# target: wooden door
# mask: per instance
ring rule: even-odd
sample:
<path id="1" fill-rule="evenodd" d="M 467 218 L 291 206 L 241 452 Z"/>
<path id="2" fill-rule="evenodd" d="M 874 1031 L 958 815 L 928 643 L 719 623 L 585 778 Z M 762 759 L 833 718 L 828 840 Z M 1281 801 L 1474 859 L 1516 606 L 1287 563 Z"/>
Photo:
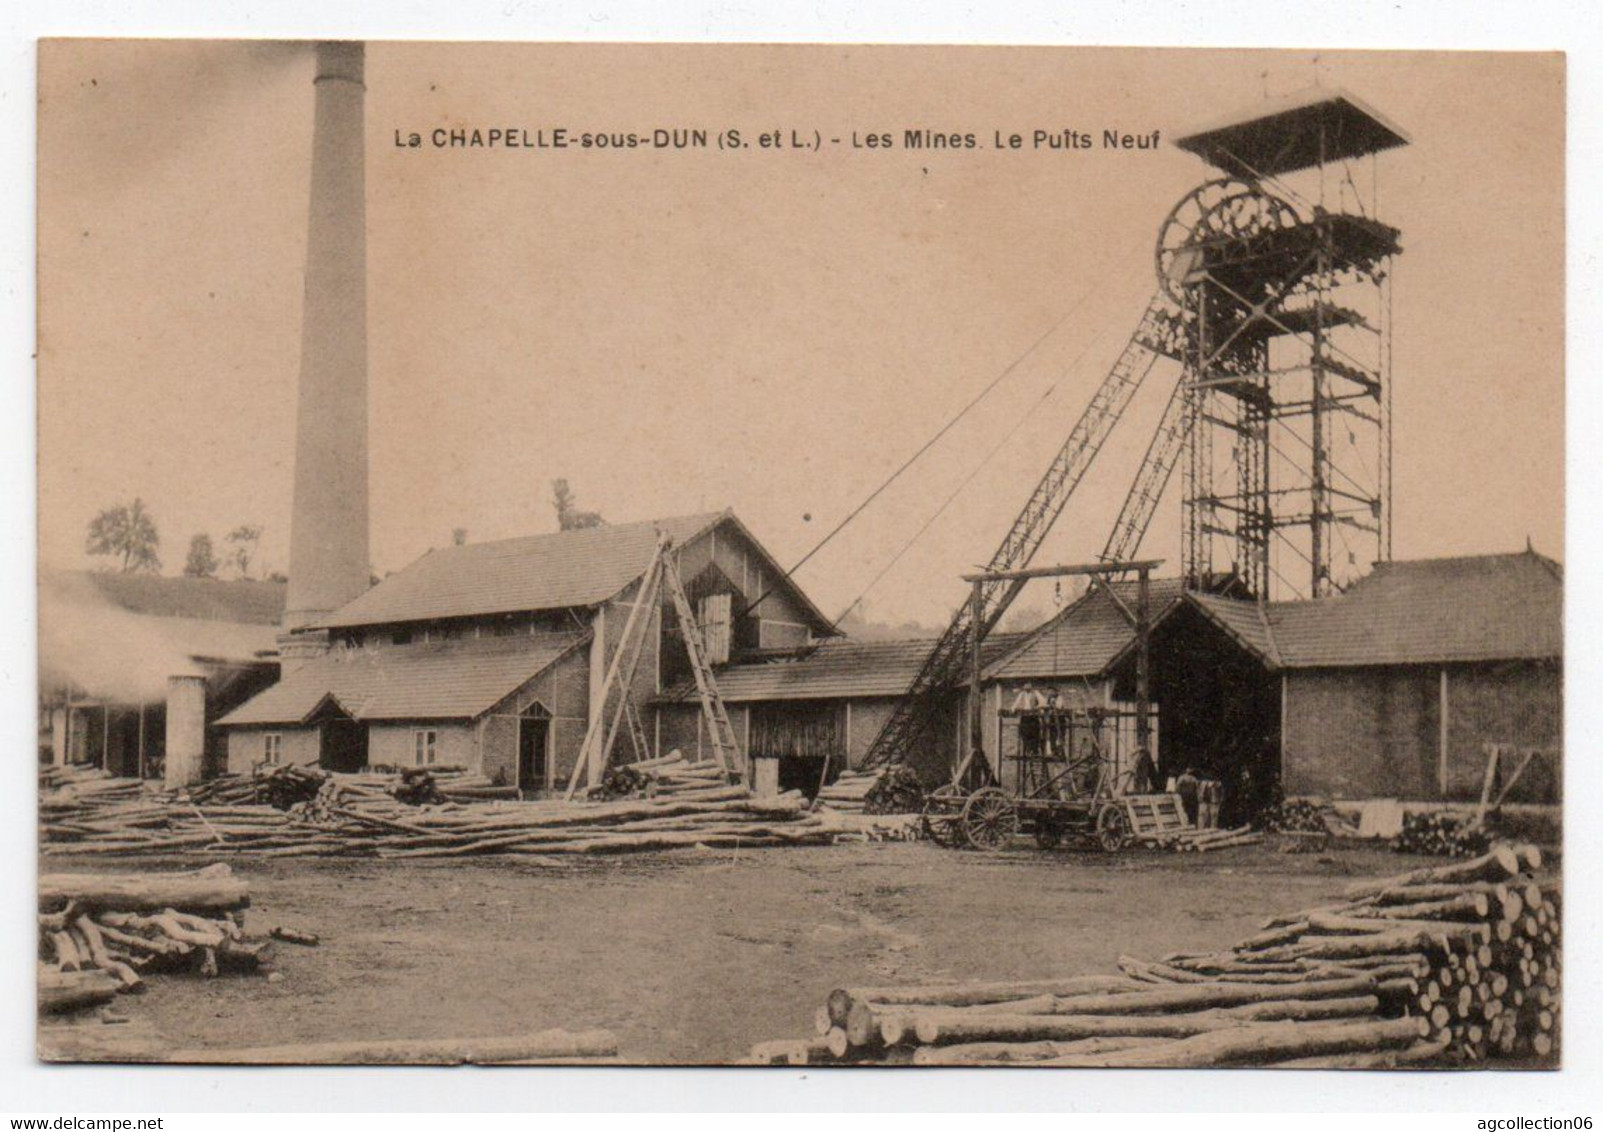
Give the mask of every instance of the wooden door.
<path id="1" fill-rule="evenodd" d="M 327 719 L 322 725 L 319 762 L 324 769 L 339 773 L 353 773 L 361 771 L 367 764 L 367 730 L 365 725 L 349 718 Z"/>
<path id="2" fill-rule="evenodd" d="M 549 788 L 549 771 L 548 748 L 550 722 L 548 718 L 531 716 L 525 716 L 519 720 L 518 773 L 518 788 L 526 797 Z"/>

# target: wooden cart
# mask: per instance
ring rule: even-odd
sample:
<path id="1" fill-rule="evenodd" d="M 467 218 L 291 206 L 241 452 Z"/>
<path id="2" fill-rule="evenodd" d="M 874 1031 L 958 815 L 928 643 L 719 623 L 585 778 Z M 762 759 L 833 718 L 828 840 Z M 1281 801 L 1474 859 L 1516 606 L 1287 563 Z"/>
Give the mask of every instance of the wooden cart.
<path id="1" fill-rule="evenodd" d="M 991 851 L 1002 849 L 1021 831 L 1031 833 L 1039 846 L 1050 849 L 1070 840 L 1112 852 L 1128 847 L 1151 821 L 1152 796 L 1129 794 L 1133 772 L 1120 769 L 1115 742 L 1121 720 L 1134 719 L 1134 713 L 1100 708 L 1060 708 L 1053 706 L 1003 711 L 1002 716 L 1017 723 L 1018 740 L 1003 757 L 1005 768 L 1000 781 L 988 772 L 978 785 L 948 785 L 927 798 L 923 814 L 926 835 L 941 845 Z"/>

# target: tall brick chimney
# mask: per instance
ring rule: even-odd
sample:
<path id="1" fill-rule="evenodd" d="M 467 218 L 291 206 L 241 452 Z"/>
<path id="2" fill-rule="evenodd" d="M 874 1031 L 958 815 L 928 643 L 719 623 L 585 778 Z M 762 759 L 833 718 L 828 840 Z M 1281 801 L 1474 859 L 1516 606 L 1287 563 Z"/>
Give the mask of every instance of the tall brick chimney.
<path id="1" fill-rule="evenodd" d="M 327 647 L 318 634 L 294 633 L 359 596 L 369 585 L 365 211 L 364 202 L 364 48 L 361 42 L 321 42 L 317 47 L 314 124 L 288 591 L 281 652 L 288 666 Z"/>

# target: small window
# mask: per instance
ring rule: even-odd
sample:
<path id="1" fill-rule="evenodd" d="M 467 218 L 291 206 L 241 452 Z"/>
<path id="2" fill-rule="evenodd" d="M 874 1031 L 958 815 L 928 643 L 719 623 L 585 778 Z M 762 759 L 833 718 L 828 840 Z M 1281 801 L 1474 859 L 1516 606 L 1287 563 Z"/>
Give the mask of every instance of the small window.
<path id="1" fill-rule="evenodd" d="M 263 736 L 263 761 L 270 765 L 277 765 L 281 762 L 282 754 L 282 735 L 278 733 L 268 733 Z"/>
<path id="2" fill-rule="evenodd" d="M 393 631 L 391 639 L 393 644 L 398 645 L 403 645 L 411 643 L 413 639 L 413 634 L 411 628 L 404 628 Z"/>
<path id="3" fill-rule="evenodd" d="M 414 746 L 414 766 L 431 766 L 436 763 L 437 753 L 437 730 L 417 730 L 413 732 Z"/>

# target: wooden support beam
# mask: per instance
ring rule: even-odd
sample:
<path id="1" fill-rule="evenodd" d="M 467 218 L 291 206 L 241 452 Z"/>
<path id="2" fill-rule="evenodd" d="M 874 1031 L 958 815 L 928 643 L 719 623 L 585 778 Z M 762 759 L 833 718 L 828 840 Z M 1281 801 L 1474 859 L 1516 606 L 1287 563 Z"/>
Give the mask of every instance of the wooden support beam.
<path id="1" fill-rule="evenodd" d="M 1026 580 L 1050 577 L 1075 576 L 1085 575 L 1094 576 L 1125 573 L 1145 569 L 1151 570 L 1163 565 L 1163 559 L 1122 561 L 1039 567 L 1019 570 L 982 572 L 963 576 L 963 580 L 972 584 L 978 581 Z"/>

